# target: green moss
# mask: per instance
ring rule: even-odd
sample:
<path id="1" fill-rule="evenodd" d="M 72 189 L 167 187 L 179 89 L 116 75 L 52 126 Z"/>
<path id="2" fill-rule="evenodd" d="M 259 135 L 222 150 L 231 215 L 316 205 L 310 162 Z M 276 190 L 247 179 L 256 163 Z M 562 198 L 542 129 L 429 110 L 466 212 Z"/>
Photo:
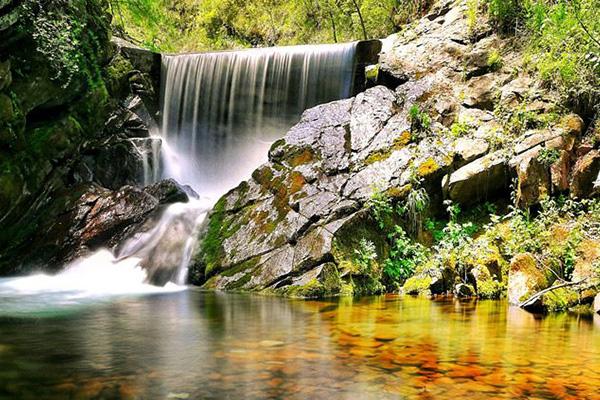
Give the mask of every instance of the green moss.
<path id="1" fill-rule="evenodd" d="M 298 166 L 307 164 L 311 162 L 316 158 L 313 152 L 310 148 L 303 148 L 287 156 L 286 160 L 288 165 L 293 168 Z"/>
<path id="2" fill-rule="evenodd" d="M 488 56 L 487 63 L 488 68 L 492 71 L 496 71 L 500 69 L 503 65 L 503 62 L 502 57 L 498 51 L 496 50 L 492 50 L 489 54 Z"/>
<path id="3" fill-rule="evenodd" d="M 310 281 L 304 285 L 300 286 L 293 286 L 288 289 L 286 295 L 290 297 L 313 298 L 320 298 L 326 296 L 327 291 L 323 284 L 315 278 Z"/>
<path id="4" fill-rule="evenodd" d="M 223 196 L 215 205 L 212 213 L 209 218 L 209 222 L 207 230 L 201 245 L 202 260 L 205 267 L 204 274 L 207 277 L 214 273 L 218 268 L 224 251 L 222 247 L 223 238 L 221 234 L 225 217 L 225 199 Z"/>
<path id="5" fill-rule="evenodd" d="M 121 54 L 117 54 L 106 68 L 105 72 L 107 88 L 112 96 L 121 97 L 129 90 L 128 79 L 134 69 L 130 61 L 125 58 Z"/>
<path id="6" fill-rule="evenodd" d="M 574 306 L 579 303 L 579 297 L 578 293 L 568 288 L 561 288 L 552 291 L 543 295 L 543 303 L 544 309 L 551 312 L 562 311 L 566 310 Z"/>
<path id="7" fill-rule="evenodd" d="M 429 275 L 417 275 L 412 277 L 408 278 L 403 286 L 403 292 L 406 294 L 415 295 L 424 294 L 428 294 L 432 279 Z"/>
<path id="8" fill-rule="evenodd" d="M 477 288 L 477 294 L 479 298 L 484 299 L 498 299 L 502 297 L 504 293 L 505 287 L 502 283 L 491 279 L 487 279 L 489 280 L 478 281 Z"/>
<path id="9" fill-rule="evenodd" d="M 263 167 L 256 169 L 252 174 L 253 179 L 267 190 L 271 187 L 271 182 L 274 176 L 272 170 L 267 166 L 263 166 Z"/>
<path id="10" fill-rule="evenodd" d="M 375 151 L 368 156 L 365 161 L 365 164 L 368 165 L 381 161 L 388 159 L 394 152 L 401 149 L 410 143 L 412 139 L 412 134 L 408 131 L 404 131 L 397 137 L 395 139 L 391 147 L 386 148 Z"/>

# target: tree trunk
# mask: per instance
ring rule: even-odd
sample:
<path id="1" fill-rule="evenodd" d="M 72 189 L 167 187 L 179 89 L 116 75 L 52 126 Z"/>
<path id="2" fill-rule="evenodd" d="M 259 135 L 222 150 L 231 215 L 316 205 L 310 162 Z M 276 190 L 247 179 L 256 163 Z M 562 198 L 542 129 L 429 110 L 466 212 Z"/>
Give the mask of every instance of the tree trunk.
<path id="1" fill-rule="evenodd" d="M 362 14 L 360 10 L 360 8 L 356 0 L 352 0 L 353 3 L 356 10 L 358 14 L 362 30 L 363 34 L 364 40 L 368 40 L 368 37 Z"/>

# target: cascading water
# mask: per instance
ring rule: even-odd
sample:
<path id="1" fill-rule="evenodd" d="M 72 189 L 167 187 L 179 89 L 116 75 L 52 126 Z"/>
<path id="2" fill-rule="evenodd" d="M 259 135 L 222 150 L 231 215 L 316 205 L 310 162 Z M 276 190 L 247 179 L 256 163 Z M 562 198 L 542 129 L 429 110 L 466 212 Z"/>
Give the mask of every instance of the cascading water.
<path id="1" fill-rule="evenodd" d="M 86 258 L 75 262 L 58 275 L 52 276 L 41 274 L 28 277 L 0 280 L 0 299 L 7 300 L 19 294 L 40 294 L 35 307 L 48 303 L 70 303 L 73 299 L 90 298 L 106 295 L 174 290 L 183 282 L 195 243 L 199 227 L 215 199 L 245 178 L 266 159 L 268 147 L 291 127 L 306 108 L 352 95 L 355 70 L 356 43 L 335 45 L 296 46 L 213 53 L 162 56 L 162 126 L 150 148 L 138 148 L 140 155 L 153 158 L 144 165 L 144 184 L 156 181 L 159 177 L 172 178 L 183 184 L 190 184 L 202 197 L 167 207 L 148 229 L 138 233 L 112 251 L 101 250 Z M 146 283 L 165 285 L 161 289 Z"/>
<path id="2" fill-rule="evenodd" d="M 248 177 L 252 170 L 265 161 L 268 148 L 273 141 L 281 137 L 294 124 L 305 109 L 321 103 L 348 97 L 352 94 L 355 63 L 356 44 L 296 46 L 198 54 L 162 56 L 162 127 L 164 176 L 189 184 L 201 194 L 216 197 Z"/>

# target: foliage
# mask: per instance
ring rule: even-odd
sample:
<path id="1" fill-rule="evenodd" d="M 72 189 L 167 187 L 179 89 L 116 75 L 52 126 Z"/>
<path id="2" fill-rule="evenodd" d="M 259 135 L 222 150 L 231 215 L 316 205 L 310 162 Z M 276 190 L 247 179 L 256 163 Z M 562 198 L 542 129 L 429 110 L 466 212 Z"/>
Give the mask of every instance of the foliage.
<path id="1" fill-rule="evenodd" d="M 596 105 L 600 96 L 600 21 L 597 17 L 597 12 L 600 7 L 600 0 L 558 0 L 554 1 L 536 0 L 487 0 L 488 13 L 499 30 L 506 33 L 514 33 L 526 38 L 526 58 L 530 60 L 531 67 L 538 72 L 547 85 L 558 89 L 574 105 L 585 110 Z"/>
<path id="2" fill-rule="evenodd" d="M 421 110 L 417 104 L 414 104 L 410 107 L 408 116 L 411 123 L 411 132 L 416 135 L 428 132 L 431 124 L 431 119 L 429 115 L 425 112 Z"/>
<path id="3" fill-rule="evenodd" d="M 413 275 L 417 266 L 425 261 L 427 256 L 427 252 L 425 247 L 409 238 L 404 230 L 401 226 L 396 225 L 393 232 L 387 235 L 391 242 L 391 246 L 390 257 L 384 261 L 383 271 L 387 281 L 392 283 L 402 281 Z"/>
<path id="4" fill-rule="evenodd" d="M 355 262 L 359 269 L 358 273 L 367 275 L 371 275 L 375 274 L 377 270 L 376 263 L 377 255 L 376 251 L 375 246 L 372 242 L 362 238 L 359 244 L 359 248 L 354 250 L 355 254 Z"/>
<path id="5" fill-rule="evenodd" d="M 381 281 L 382 275 L 382 271 L 378 262 L 376 248 L 373 242 L 363 238 L 359 243 L 358 248 L 354 250 L 354 264 L 358 270 L 352 271 L 350 277 L 353 287 L 352 294 L 374 294 L 381 293 L 384 289 Z"/>
<path id="6" fill-rule="evenodd" d="M 560 151 L 553 148 L 543 147 L 538 154 L 537 159 L 540 163 L 546 167 L 549 167 L 555 163 L 560 157 Z"/>
<path id="7" fill-rule="evenodd" d="M 540 204 L 540 210 L 535 215 L 529 210 L 514 209 L 505 219 L 504 223 L 496 223 L 487 227 L 487 235 L 499 241 L 503 255 L 508 259 L 519 253 L 528 252 L 537 255 L 539 263 L 545 268 L 550 277 L 567 280 L 571 279 L 580 246 L 584 237 L 600 240 L 600 233 L 597 229 L 600 218 L 600 202 L 596 200 L 585 200 L 577 201 L 562 197 L 543 200 Z"/>
<path id="8" fill-rule="evenodd" d="M 97 7 L 95 3 L 86 1 L 74 2 L 65 0 L 47 1 L 26 0 L 20 5 L 19 12 L 20 30 L 31 34 L 36 46 L 36 51 L 41 54 L 48 63 L 54 75 L 52 79 L 60 83 L 63 88 L 68 87 L 74 81 L 82 80 L 87 83 L 91 90 L 103 86 L 99 64 L 96 55 L 101 52 L 101 45 L 94 33 L 94 27 L 88 25 L 89 20 L 82 18 L 82 13 L 91 12 L 87 7 Z"/>
<path id="9" fill-rule="evenodd" d="M 389 196 L 379 190 L 375 190 L 366 205 L 372 214 L 380 229 L 383 230 L 392 223 L 391 219 L 394 213 L 394 207 Z"/>
<path id="10" fill-rule="evenodd" d="M 110 0 L 117 27 L 148 47 L 165 51 L 198 50 L 330 42 L 340 42 L 368 38 L 382 37 L 399 30 L 401 26 L 424 14 L 432 4 L 431 0 L 321 0 L 309 1 L 257 0 L 180 0 L 176 1 L 160 0 Z"/>
<path id="11" fill-rule="evenodd" d="M 459 120 L 459 121 L 453 123 L 450 128 L 450 132 L 452 136 L 456 138 L 467 135 L 471 130 L 471 127 L 467 122 L 463 120 Z"/>
<path id="12" fill-rule="evenodd" d="M 377 222 L 380 229 L 386 234 L 390 248 L 390 256 L 383 261 L 383 281 L 388 289 L 396 286 L 414 273 L 416 267 L 426 259 L 427 249 L 422 245 L 409 237 L 406 231 L 397 221 L 405 220 L 416 229 L 420 229 L 423 214 L 429 205 L 429 197 L 424 188 L 411 189 L 404 201 L 395 204 L 390 197 L 383 193 L 375 191 L 367 206 Z M 419 233 L 415 229 L 412 233 Z"/>
<path id="13" fill-rule="evenodd" d="M 467 20 L 467 26 L 470 33 L 473 34 L 477 24 L 478 15 L 479 9 L 479 4 L 480 6 L 479 0 L 467 0 L 466 4 L 467 6 L 466 14 Z"/>
<path id="14" fill-rule="evenodd" d="M 405 202 L 398 205 L 397 210 L 398 214 L 407 218 L 410 229 L 413 234 L 419 234 L 422 228 L 423 215 L 429 205 L 429 197 L 426 190 L 421 187 L 416 187 L 408 192 Z"/>
<path id="15" fill-rule="evenodd" d="M 488 68 L 492 71 L 496 71 L 500 69 L 502 67 L 503 63 L 502 57 L 498 51 L 496 50 L 492 50 L 488 56 L 487 63 Z"/>

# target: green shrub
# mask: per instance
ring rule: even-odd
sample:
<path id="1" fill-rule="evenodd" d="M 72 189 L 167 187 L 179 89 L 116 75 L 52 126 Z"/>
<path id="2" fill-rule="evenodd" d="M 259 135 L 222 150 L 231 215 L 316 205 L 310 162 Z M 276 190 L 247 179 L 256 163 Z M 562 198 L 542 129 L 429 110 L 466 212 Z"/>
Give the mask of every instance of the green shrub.
<path id="1" fill-rule="evenodd" d="M 429 129 L 431 124 L 431 119 L 429 115 L 425 112 L 420 109 L 418 105 L 414 104 L 410 107 L 408 116 L 411 123 L 411 132 L 414 134 L 426 133 Z"/>
<path id="2" fill-rule="evenodd" d="M 426 248 L 422 245 L 409 238 L 404 230 L 399 226 L 395 226 L 394 231 L 388 235 L 392 244 L 389 258 L 384 263 L 383 271 L 388 285 L 401 282 L 413 275 L 417 266 L 425 261 L 427 254 Z"/>
<path id="3" fill-rule="evenodd" d="M 543 147 L 538 154 L 537 159 L 540 163 L 546 167 L 549 167 L 555 163 L 560 157 L 560 151 L 556 149 L 551 148 Z"/>

